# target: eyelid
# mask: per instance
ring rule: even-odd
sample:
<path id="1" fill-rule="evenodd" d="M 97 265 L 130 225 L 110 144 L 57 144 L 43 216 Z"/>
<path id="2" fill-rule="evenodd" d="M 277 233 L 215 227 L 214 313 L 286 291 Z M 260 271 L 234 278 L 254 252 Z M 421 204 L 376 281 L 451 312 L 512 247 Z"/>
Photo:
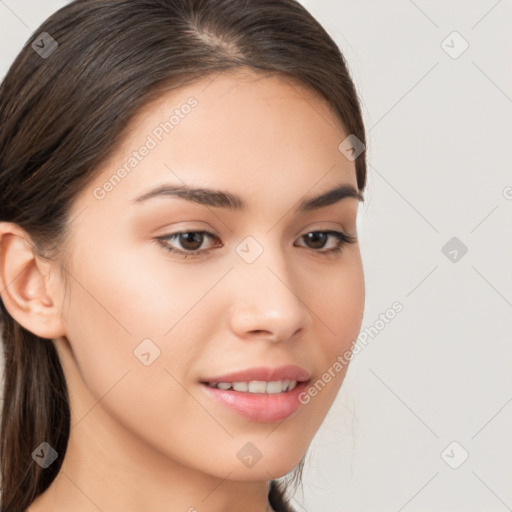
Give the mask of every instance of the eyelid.
<path id="1" fill-rule="evenodd" d="M 323 248 L 319 249 L 309 248 L 304 245 L 298 245 L 313 253 L 327 257 L 331 256 L 335 256 L 342 252 L 344 246 L 358 242 L 357 235 L 350 235 L 346 230 L 323 229 L 308 229 L 298 236 L 298 240 L 302 240 L 305 235 L 312 233 L 320 233 L 325 234 L 329 237 L 336 238 L 338 242 L 336 246 L 326 250 Z M 219 237 L 213 233 L 199 229 L 188 229 L 184 229 L 158 236 L 155 239 L 159 241 L 161 246 L 170 253 L 176 254 L 184 259 L 197 256 L 208 255 L 215 247 L 219 247 L 218 243 L 212 247 L 205 249 L 200 249 L 193 251 L 182 250 L 169 246 L 166 240 L 178 238 L 181 234 L 199 233 L 208 238 L 219 240 Z"/>
<path id="2" fill-rule="evenodd" d="M 169 245 L 166 241 L 170 239 L 175 239 L 181 234 L 194 233 L 198 233 L 203 234 L 206 238 L 215 239 L 220 239 L 217 235 L 208 231 L 200 229 L 183 229 L 176 231 L 155 237 L 155 240 L 159 241 L 165 250 L 169 251 L 167 252 L 180 254 L 184 257 L 191 256 L 198 254 L 207 254 L 216 247 L 220 246 L 217 244 L 207 249 L 200 249 L 196 251 L 189 251 L 172 248 Z"/>

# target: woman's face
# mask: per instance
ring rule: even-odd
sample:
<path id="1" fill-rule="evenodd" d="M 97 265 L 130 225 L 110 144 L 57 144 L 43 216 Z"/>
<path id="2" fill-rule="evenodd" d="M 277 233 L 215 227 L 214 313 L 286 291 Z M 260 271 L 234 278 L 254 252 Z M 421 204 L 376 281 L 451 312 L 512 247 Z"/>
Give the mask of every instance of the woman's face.
<path id="1" fill-rule="evenodd" d="M 358 199 L 344 193 L 311 203 L 311 199 L 340 187 L 357 189 L 355 164 L 337 148 L 348 135 L 325 101 L 304 87 L 280 77 L 238 72 L 210 77 L 169 93 L 145 109 L 132 124 L 126 139 L 73 204 L 66 270 L 68 284 L 61 308 L 65 335 L 55 341 L 67 378 L 72 403 L 72 440 L 94 431 L 106 441 L 105 449 L 136 446 L 139 464 L 147 455 L 223 478 L 246 480 L 275 478 L 289 472 L 300 461 L 337 394 L 347 367 L 338 363 L 359 333 L 364 307 L 364 279 L 358 243 L 341 243 L 335 232 L 355 237 Z"/>

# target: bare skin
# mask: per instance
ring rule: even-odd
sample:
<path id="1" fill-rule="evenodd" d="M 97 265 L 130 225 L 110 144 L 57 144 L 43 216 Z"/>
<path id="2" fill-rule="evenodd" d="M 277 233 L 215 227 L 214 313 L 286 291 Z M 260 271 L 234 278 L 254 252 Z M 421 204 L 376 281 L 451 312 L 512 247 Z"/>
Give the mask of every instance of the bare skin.
<path id="1" fill-rule="evenodd" d="M 343 353 L 350 349 L 359 332 L 364 308 L 364 279 L 358 242 L 343 245 L 339 254 L 325 252 L 340 244 L 334 236 L 325 237 L 324 246 L 302 235 L 333 230 L 356 236 L 357 198 L 348 197 L 328 206 L 296 214 L 297 203 L 343 184 L 357 188 L 355 165 L 337 149 L 348 134 L 325 101 L 307 88 L 285 78 L 240 71 L 207 78 L 166 94 L 138 114 L 124 140 L 72 206 L 72 227 L 65 248 L 70 258 L 46 262 L 31 251 L 26 233 L 14 224 L 0 223 L 3 261 L 0 278 L 2 298 L 12 316 L 29 330 L 55 344 L 69 386 L 72 415 L 70 440 L 60 473 L 47 490 L 28 508 L 29 512 L 60 511 L 157 512 L 163 511 L 266 512 L 269 480 L 284 475 L 299 463 L 333 402 L 348 368 L 338 371 L 319 393 L 283 421 L 252 421 L 211 398 L 204 390 L 203 378 L 259 366 L 297 365 L 307 371 L 313 384 Z M 161 196 L 134 203 L 134 199 L 161 184 L 220 189 L 239 196 L 247 204 L 243 210 L 207 206 L 181 198 Z M 147 140 L 150 134 L 157 144 L 115 185 L 104 185 Z M 159 141 L 153 130 L 192 97 L 198 101 Z M 216 238 L 203 237 L 192 250 L 178 237 L 159 242 L 156 237 L 186 230 L 211 232 Z M 147 338 L 161 351 L 147 367 L 133 352 Z M 250 441 L 262 456 L 251 468 L 236 455 Z M 248 255 L 262 248 L 261 254 L 250 264 L 235 249 L 250 235 L 252 245 L 242 245 Z M 166 245 L 178 251 L 209 250 L 188 259 L 167 251 Z"/>

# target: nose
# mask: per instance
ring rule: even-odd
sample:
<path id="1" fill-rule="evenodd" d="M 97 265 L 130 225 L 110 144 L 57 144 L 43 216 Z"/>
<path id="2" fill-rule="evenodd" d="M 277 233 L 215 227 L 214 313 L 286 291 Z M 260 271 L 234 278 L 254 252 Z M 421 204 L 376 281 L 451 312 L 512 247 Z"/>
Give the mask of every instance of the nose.
<path id="1" fill-rule="evenodd" d="M 304 296 L 307 290 L 307 284 L 299 268 L 294 268 L 287 264 L 281 251 L 277 249 L 271 251 L 268 246 L 259 258 L 250 265 L 242 260 L 237 261 L 233 274 L 234 283 L 232 292 L 230 324 L 233 331 L 240 339 L 263 339 L 275 342 L 285 341 L 305 332 L 311 324 L 312 318 Z"/>

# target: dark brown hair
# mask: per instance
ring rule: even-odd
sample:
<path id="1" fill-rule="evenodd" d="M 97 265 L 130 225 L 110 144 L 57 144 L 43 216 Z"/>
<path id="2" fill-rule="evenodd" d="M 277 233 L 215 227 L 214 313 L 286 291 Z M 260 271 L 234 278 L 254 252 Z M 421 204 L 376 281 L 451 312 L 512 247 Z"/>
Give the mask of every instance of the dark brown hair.
<path id="1" fill-rule="evenodd" d="M 59 257 L 70 226 L 69 211 L 75 197 L 93 177 L 95 170 L 117 147 L 129 122 L 139 110 L 164 92 L 230 69 L 246 67 L 254 71 L 279 74 L 309 87 L 327 100 L 349 134 L 354 134 L 364 145 L 365 135 L 358 97 L 343 57 L 335 43 L 317 21 L 296 0 L 76 0 L 56 12 L 39 27 L 14 61 L 0 87 L 0 220 L 16 223 L 28 233 L 38 255 L 47 258 Z M 2 511 L 22 512 L 51 484 L 61 467 L 70 433 L 70 414 L 66 381 L 53 343 L 26 330 L 13 319 L 0 300 L 4 360 L 4 390 L 0 440 L 1 459 Z M 31 453 L 44 440 L 60 454 L 58 458 L 48 469 L 42 469 L 32 458 Z M 276 511 L 289 511 L 284 488 L 272 480 L 269 500 Z M 366 182 L 365 152 L 355 161 L 358 187 L 362 192 Z M 52 48 L 50 38 L 34 47 L 43 32 L 49 34 L 59 45 Z M 45 55 L 36 49 L 43 47 L 54 52 Z"/>

